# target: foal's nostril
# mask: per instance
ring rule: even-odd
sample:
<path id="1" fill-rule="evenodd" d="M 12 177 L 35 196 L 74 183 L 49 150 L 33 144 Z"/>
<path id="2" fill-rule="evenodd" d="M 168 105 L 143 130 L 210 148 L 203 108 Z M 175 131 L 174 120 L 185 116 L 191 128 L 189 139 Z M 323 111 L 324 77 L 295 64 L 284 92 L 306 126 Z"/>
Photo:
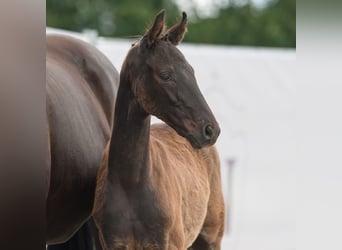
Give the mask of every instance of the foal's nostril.
<path id="1" fill-rule="evenodd" d="M 211 139 L 213 135 L 214 131 L 213 127 L 211 125 L 207 125 L 206 127 L 205 125 L 204 131 L 204 135 L 207 139 Z"/>

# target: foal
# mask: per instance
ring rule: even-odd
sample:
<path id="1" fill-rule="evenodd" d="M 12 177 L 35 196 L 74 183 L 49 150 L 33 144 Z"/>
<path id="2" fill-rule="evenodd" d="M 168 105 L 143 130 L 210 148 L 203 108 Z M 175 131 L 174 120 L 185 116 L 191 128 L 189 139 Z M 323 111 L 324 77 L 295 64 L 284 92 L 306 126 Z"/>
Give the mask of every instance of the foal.
<path id="1" fill-rule="evenodd" d="M 165 32 L 164 10 L 157 15 L 152 27 L 142 39 L 130 49 L 122 68 L 115 111 L 114 126 L 110 144 L 107 146 L 98 175 L 94 212 L 95 221 L 99 231 L 102 246 L 106 249 L 152 250 L 156 249 L 183 250 L 188 248 L 197 249 L 221 249 L 220 244 L 223 233 L 224 213 L 224 205 L 221 187 L 219 158 L 215 148 L 209 146 L 215 143 L 220 131 L 216 121 L 197 85 L 193 70 L 176 46 L 182 39 L 186 31 L 187 19 L 185 12 L 180 23 Z M 150 127 L 150 115 L 155 115 L 169 125 L 157 125 Z"/>

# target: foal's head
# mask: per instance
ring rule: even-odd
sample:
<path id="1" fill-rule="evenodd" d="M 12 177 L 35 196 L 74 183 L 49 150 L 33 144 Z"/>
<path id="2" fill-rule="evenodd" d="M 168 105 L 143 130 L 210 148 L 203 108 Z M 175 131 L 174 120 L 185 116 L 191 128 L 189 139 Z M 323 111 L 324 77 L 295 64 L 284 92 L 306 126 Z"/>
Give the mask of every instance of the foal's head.
<path id="1" fill-rule="evenodd" d="M 132 90 L 138 102 L 146 113 L 154 115 L 165 122 L 183 136 L 196 148 L 214 144 L 220 132 L 217 122 L 200 91 L 198 87 L 192 66 L 186 60 L 183 55 L 176 47 L 183 38 L 187 28 L 187 14 L 183 12 L 182 20 L 176 25 L 165 31 L 164 11 L 161 11 L 156 17 L 152 26 L 140 41 L 133 46 L 129 52 L 122 69 L 122 77 L 130 80 Z"/>

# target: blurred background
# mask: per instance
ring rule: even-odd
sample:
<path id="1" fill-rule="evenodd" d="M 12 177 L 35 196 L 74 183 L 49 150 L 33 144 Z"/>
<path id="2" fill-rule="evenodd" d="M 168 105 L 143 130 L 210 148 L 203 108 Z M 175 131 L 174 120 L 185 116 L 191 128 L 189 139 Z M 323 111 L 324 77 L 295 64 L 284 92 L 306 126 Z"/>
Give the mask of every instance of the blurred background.
<path id="1" fill-rule="evenodd" d="M 152 17 L 162 9 L 166 9 L 168 23 L 173 24 L 180 15 L 181 11 L 186 11 L 190 19 L 189 29 L 185 42 L 198 43 L 277 47 L 287 47 L 294 48 L 296 44 L 296 0 L 290 0 L 146 0 L 142 1 L 132 0 L 48 0 L 46 4 L 46 22 L 47 26 L 76 31 L 81 31 L 85 29 L 95 29 L 100 36 L 128 38 L 143 34 Z"/>
<path id="2" fill-rule="evenodd" d="M 296 16 L 296 0 L 146 0 L 142 1 L 122 0 L 49 0 L 46 5 L 47 33 L 59 33 L 71 35 L 94 44 L 106 55 L 119 70 L 132 42 L 142 35 L 161 8 L 166 10 L 167 22 L 170 26 L 180 19 L 183 9 L 188 13 L 190 21 L 184 41 L 179 47 L 195 70 L 198 83 L 209 105 L 219 121 L 222 131 L 217 144 L 221 160 L 222 177 L 227 213 L 225 233 L 222 250 L 285 250 L 296 249 L 295 232 L 296 215 L 295 210 L 295 166 L 296 142 L 294 129 L 296 116 L 295 110 Z"/>

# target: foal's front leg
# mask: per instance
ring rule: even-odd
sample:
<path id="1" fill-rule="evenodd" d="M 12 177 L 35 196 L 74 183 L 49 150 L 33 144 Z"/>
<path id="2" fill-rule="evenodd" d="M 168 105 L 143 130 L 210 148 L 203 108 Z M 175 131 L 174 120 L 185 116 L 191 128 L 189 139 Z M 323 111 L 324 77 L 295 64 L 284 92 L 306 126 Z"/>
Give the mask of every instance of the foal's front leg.
<path id="1" fill-rule="evenodd" d="M 221 250 L 221 240 L 215 241 L 217 242 L 209 242 L 201 235 L 199 235 L 193 244 L 188 250 Z"/>
<path id="2" fill-rule="evenodd" d="M 195 241 L 189 249 L 190 250 L 221 250 L 221 243 L 224 231 L 225 214 L 225 210 L 222 192 L 220 185 L 220 178 L 218 174 L 213 176 L 211 189 L 211 193 L 209 198 L 207 214 L 201 231 L 199 235 Z"/>

